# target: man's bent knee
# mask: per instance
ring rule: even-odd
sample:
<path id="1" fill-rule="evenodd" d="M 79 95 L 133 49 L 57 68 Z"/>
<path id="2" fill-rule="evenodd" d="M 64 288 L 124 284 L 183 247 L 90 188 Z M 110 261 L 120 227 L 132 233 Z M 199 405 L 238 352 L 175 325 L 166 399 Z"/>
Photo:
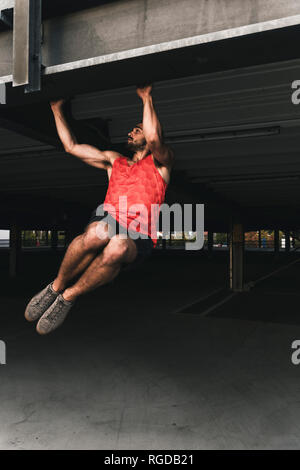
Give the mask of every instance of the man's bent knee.
<path id="1" fill-rule="evenodd" d="M 103 247 L 108 244 L 109 240 L 108 232 L 104 225 L 98 222 L 94 222 L 88 227 L 82 236 L 82 240 L 84 249 L 91 250 L 96 250 Z"/>
<path id="2" fill-rule="evenodd" d="M 114 236 L 109 242 L 105 249 L 103 253 L 103 263 L 108 264 L 127 263 L 132 262 L 135 258 L 137 252 L 135 244 L 132 240 L 119 238 L 118 236 Z"/>

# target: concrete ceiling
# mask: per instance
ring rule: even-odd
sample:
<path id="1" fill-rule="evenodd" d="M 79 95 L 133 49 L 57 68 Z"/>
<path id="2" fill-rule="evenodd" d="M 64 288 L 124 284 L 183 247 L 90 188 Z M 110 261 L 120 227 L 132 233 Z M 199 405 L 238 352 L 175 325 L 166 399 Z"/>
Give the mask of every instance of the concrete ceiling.
<path id="1" fill-rule="evenodd" d="M 300 169 L 300 108 L 291 103 L 292 81 L 300 79 L 299 39 L 300 25 L 278 28 L 279 13 L 298 14 L 299 2 L 287 1 L 284 7 L 273 1 L 257 2 L 258 12 L 250 1 L 237 5 L 240 10 L 234 8 L 235 2 L 221 2 L 224 7 L 222 15 L 216 15 L 216 7 L 204 19 L 195 0 L 189 0 L 189 8 L 184 13 L 183 31 L 175 27 L 169 16 L 170 2 L 165 0 L 161 20 L 168 18 L 168 30 L 161 29 L 158 22 L 149 21 L 157 12 L 161 2 L 150 2 L 103 2 L 103 8 L 74 13 L 55 21 L 55 2 L 46 15 L 43 55 L 44 70 L 41 93 L 25 94 L 22 87 L 11 87 L 11 31 L 1 33 L 1 67 L 6 93 L 6 105 L 0 108 L 0 221 L 6 226 L 13 216 L 23 217 L 23 224 L 45 223 L 49 220 L 63 221 L 72 214 L 73 221 L 88 218 L 88 211 L 103 200 L 107 185 L 106 172 L 89 167 L 63 152 L 59 143 L 48 101 L 56 97 L 71 97 L 72 125 L 79 140 L 105 148 L 121 149 L 130 128 L 141 120 L 141 104 L 135 93 L 134 84 L 148 81 L 155 82 L 154 98 L 167 140 L 175 151 L 176 163 L 167 196 L 169 202 L 204 202 L 206 206 L 206 223 L 216 230 L 226 230 L 230 216 L 237 213 L 243 218 L 249 229 L 264 226 L 299 227 L 300 191 L 299 187 Z M 161 50 L 158 43 L 151 53 L 115 57 L 113 52 L 143 46 L 151 48 L 152 41 L 176 39 L 181 43 L 177 48 Z M 120 21 L 119 37 L 106 23 L 105 28 L 99 27 L 104 12 L 115 11 L 119 16 L 109 18 L 112 23 Z M 184 46 L 187 35 L 194 33 L 200 44 Z M 109 54 L 111 62 L 88 62 L 94 55 L 101 59 Z M 201 16 L 201 32 L 193 14 L 194 10 Z M 142 24 L 141 29 L 127 31 L 127 25 Z M 257 21 L 269 21 L 267 30 L 261 29 L 265 23 L 253 24 Z M 179 24 L 182 18 L 177 10 L 174 18 Z M 230 37 L 228 27 L 234 27 L 235 37 Z M 129 3 L 137 7 L 131 13 L 127 7 Z M 248 33 L 254 25 L 256 33 Z M 242 25 L 251 25 L 245 31 Z M 77 41 L 69 40 L 73 34 Z"/>
<path id="2" fill-rule="evenodd" d="M 253 227 L 261 223 L 299 226 L 300 186 L 300 109 L 291 103 L 292 81 L 300 77 L 300 59 L 251 67 L 159 82 L 155 85 L 154 96 L 158 111 L 165 130 L 166 139 L 170 141 L 176 155 L 176 163 L 173 180 L 169 190 L 170 201 L 189 199 L 208 204 L 207 217 L 215 226 L 225 224 L 232 207 L 239 208 L 249 226 Z M 0 182 L 2 201 L 26 201 L 26 206 L 37 204 L 36 213 L 40 214 L 38 201 L 45 201 L 46 207 L 53 205 L 92 208 L 103 200 L 107 184 L 107 178 L 104 172 L 85 165 L 51 145 L 2 128 L 0 132 L 1 145 L 0 154 Z M 104 122 L 108 122 L 110 136 L 113 146 L 122 145 L 130 127 L 141 120 L 141 105 L 132 86 L 118 89 L 76 95 L 72 102 L 72 112 L 77 122 L 100 118 Z M 276 134 L 231 138 L 232 131 L 262 133 L 275 128 Z M 203 135 L 208 136 L 210 140 L 203 140 Z"/>
<path id="3" fill-rule="evenodd" d="M 176 157 L 176 168 L 183 171 L 191 184 L 201 183 L 221 196 L 233 201 L 244 207 L 293 206 L 299 207 L 300 199 L 300 109 L 291 102 L 293 80 L 300 76 L 300 60 L 246 68 L 159 83 L 154 90 L 157 107 L 166 135 L 175 151 Z M 78 119 L 91 118 L 101 114 L 102 118 L 109 120 L 110 134 L 113 142 L 122 142 L 130 126 L 140 121 L 141 107 L 131 87 L 125 89 L 77 96 L 73 102 L 73 115 Z M 232 131 L 246 131 L 253 132 L 255 136 L 235 138 L 229 138 Z M 275 135 L 268 135 L 268 129 L 276 129 Z M 211 140 L 202 139 L 203 134 Z"/>

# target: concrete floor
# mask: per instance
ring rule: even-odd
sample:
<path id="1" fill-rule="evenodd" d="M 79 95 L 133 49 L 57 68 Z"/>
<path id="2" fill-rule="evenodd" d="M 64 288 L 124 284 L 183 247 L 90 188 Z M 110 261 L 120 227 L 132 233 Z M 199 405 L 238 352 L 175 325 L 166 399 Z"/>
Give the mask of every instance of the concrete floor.
<path id="1" fill-rule="evenodd" d="M 53 256 L 46 253 L 24 253 L 19 279 L 14 282 L 8 281 L 5 274 L 8 253 L 1 253 L 2 282 L 0 336 L 7 343 L 7 365 L 0 365 L 0 449 L 278 449 L 300 449 L 300 367 L 291 363 L 291 344 L 294 339 L 300 339 L 299 300 L 300 263 L 263 282 L 249 293 L 239 295 L 205 317 L 201 316 L 201 303 L 198 312 L 175 313 L 191 302 L 226 283 L 227 253 L 217 253 L 210 259 L 204 254 L 156 254 L 137 271 L 120 276 L 114 283 L 79 299 L 63 327 L 47 337 L 39 337 L 22 316 L 28 299 L 53 277 L 61 255 Z M 295 254 L 274 259 L 273 254 L 250 254 L 247 260 L 247 280 L 253 279 L 300 256 Z"/>

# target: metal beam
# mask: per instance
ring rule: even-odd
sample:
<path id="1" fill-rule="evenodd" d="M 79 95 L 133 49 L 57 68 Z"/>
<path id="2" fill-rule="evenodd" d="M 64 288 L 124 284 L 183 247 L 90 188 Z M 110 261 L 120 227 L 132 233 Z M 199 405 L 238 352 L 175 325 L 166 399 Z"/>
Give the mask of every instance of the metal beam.
<path id="1" fill-rule="evenodd" d="M 16 0 L 14 11 L 14 19 L 13 42 L 13 86 L 25 85 L 29 83 L 29 12 L 30 0 Z"/>
<path id="2" fill-rule="evenodd" d="M 39 91 L 41 88 L 41 53 L 42 31 L 42 15 L 41 4 L 42 0 L 30 0 L 29 28 L 29 82 L 25 89 L 25 93 L 31 93 L 29 92 Z"/>
<path id="3" fill-rule="evenodd" d="M 4 29 L 13 29 L 13 9 L 11 8 L 3 10 L 0 11 L 0 23 Z M 0 6 L 1 8 L 1 4 L 0 2 Z"/>
<path id="4" fill-rule="evenodd" d="M 133 49 L 103 55 L 46 67 L 44 72 L 46 75 L 59 73 L 108 63 L 122 60 L 126 60 L 143 56 L 155 54 L 178 49 L 183 49 L 189 47 L 227 39 L 239 37 L 271 30 L 289 27 L 300 23 L 300 15 L 296 15 L 291 17 L 278 19 L 257 24 L 249 25 L 211 33 L 180 39 Z"/>
<path id="5" fill-rule="evenodd" d="M 142 2 L 138 0 L 120 0 L 116 2 L 107 2 L 94 8 L 52 19 L 48 19 L 44 22 L 45 30 L 45 41 L 43 52 L 47 66 L 45 74 L 50 74 L 127 59 L 211 43 L 258 33 L 295 26 L 300 23 L 298 0 L 287 0 L 283 3 L 276 0 L 267 0 L 258 3 L 253 0 L 245 0 L 241 3 L 234 0 L 185 0 L 185 8 L 182 8 L 182 0 L 161 0 L 161 2 Z M 10 36 L 3 36 L 0 40 L 0 49 L 10 47 Z M 6 62 L 0 66 L 0 75 L 8 76 L 11 72 Z M 20 2 L 25 6 L 30 0 L 16 0 L 16 9 Z M 205 60 L 200 53 L 199 60 Z M 70 9 L 74 2 L 70 2 Z"/>
<path id="6" fill-rule="evenodd" d="M 41 0 L 16 0 L 15 4 L 14 13 L 13 46 L 13 87 L 25 85 L 25 92 L 40 91 L 41 81 Z"/>

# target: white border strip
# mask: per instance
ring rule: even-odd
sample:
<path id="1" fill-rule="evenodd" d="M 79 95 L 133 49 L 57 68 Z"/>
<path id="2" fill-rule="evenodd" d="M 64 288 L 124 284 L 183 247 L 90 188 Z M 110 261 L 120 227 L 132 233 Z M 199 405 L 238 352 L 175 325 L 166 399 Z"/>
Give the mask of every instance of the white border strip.
<path id="1" fill-rule="evenodd" d="M 162 43 L 138 48 L 119 52 L 95 57 L 76 61 L 47 67 L 44 70 L 44 74 L 47 75 L 69 71 L 77 69 L 89 67 L 142 56 L 183 48 L 226 39 L 277 29 L 300 24 L 300 15 L 295 15 L 289 17 L 258 23 L 220 31 Z"/>

